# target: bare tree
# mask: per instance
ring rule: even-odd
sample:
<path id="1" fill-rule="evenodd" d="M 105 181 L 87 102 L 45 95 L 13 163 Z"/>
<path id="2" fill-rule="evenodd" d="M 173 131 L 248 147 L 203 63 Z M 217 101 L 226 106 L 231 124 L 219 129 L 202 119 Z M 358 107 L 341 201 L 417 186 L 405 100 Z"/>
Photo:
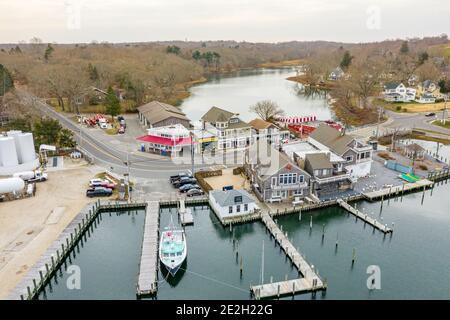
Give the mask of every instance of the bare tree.
<path id="1" fill-rule="evenodd" d="M 284 114 L 284 111 L 274 102 L 270 100 L 265 100 L 258 102 L 249 108 L 250 111 L 255 113 L 262 119 L 270 122 L 274 121 L 277 116 L 280 116 Z"/>

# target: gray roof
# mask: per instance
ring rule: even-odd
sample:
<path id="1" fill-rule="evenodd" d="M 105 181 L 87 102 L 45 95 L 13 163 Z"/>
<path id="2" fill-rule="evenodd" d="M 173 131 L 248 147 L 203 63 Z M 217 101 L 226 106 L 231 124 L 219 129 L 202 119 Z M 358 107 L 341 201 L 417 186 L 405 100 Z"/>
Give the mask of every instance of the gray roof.
<path id="1" fill-rule="evenodd" d="M 237 204 L 245 204 L 254 203 L 255 201 L 246 190 L 237 190 L 233 189 L 233 190 L 224 191 L 220 190 L 216 190 L 210 191 L 210 196 L 212 196 L 220 206 L 224 207 L 231 206 Z M 235 198 L 240 196 L 242 197 L 242 201 L 240 202 L 235 202 Z"/>
<path id="2" fill-rule="evenodd" d="M 349 147 L 347 146 L 356 138 L 350 135 L 341 135 L 341 132 L 331 127 L 326 124 L 320 124 L 317 129 L 314 130 L 310 137 L 315 140 L 326 146 L 333 151 L 339 155 L 341 155 L 345 153 Z"/>
<path id="3" fill-rule="evenodd" d="M 305 162 L 309 163 L 309 164 L 313 170 L 320 169 L 333 169 L 333 166 L 327 154 L 323 153 L 308 153 L 310 154 L 306 154 L 305 161 Z"/>
<path id="4" fill-rule="evenodd" d="M 202 116 L 202 120 L 207 122 L 214 123 L 218 121 L 220 122 L 224 122 L 229 121 L 230 118 L 235 114 L 231 112 L 222 109 L 214 106 L 207 113 Z"/>
<path id="5" fill-rule="evenodd" d="M 153 101 L 137 108 L 140 113 L 142 113 L 149 123 L 154 124 L 162 121 L 169 118 L 173 117 L 178 119 L 183 120 L 189 121 L 185 114 L 177 107 L 157 101 Z"/>
<path id="6" fill-rule="evenodd" d="M 386 83 L 385 86 L 386 89 L 395 89 L 402 83 L 396 82 L 389 82 L 391 83 Z"/>

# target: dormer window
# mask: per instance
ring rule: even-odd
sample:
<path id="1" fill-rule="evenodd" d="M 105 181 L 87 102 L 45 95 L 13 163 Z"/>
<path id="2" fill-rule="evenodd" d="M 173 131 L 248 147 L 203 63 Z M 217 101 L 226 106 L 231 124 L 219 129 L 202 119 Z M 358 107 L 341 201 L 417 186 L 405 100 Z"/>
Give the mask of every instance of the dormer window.
<path id="1" fill-rule="evenodd" d="M 238 123 L 239 121 L 239 119 L 237 118 L 231 118 L 229 122 L 232 123 Z"/>

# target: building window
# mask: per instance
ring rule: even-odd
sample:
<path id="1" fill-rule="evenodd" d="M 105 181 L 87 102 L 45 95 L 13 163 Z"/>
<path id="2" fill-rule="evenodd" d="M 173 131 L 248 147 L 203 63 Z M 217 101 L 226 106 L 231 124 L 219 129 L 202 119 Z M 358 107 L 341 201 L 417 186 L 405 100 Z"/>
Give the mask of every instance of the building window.
<path id="1" fill-rule="evenodd" d="M 299 196 L 303 195 L 303 189 L 298 189 L 294 191 L 294 196 Z"/>
<path id="2" fill-rule="evenodd" d="M 233 212 L 233 206 L 229 206 L 229 214 L 232 214 Z"/>
<path id="3" fill-rule="evenodd" d="M 248 210 L 248 204 L 244 204 L 244 211 L 247 212 Z"/>
<path id="4" fill-rule="evenodd" d="M 349 162 L 353 161 L 353 156 L 351 155 L 346 157 L 346 161 Z"/>
<path id="5" fill-rule="evenodd" d="M 298 179 L 299 183 L 303 183 L 304 181 L 304 177 L 305 176 L 302 175 L 298 176 Z"/>
<path id="6" fill-rule="evenodd" d="M 236 212 L 238 212 L 238 214 L 241 210 L 241 206 L 240 205 L 236 205 Z"/>
<path id="7" fill-rule="evenodd" d="M 280 174 L 279 176 L 279 180 L 280 184 L 286 185 L 293 184 L 297 183 L 297 173 L 290 173 L 288 174 Z"/>
<path id="8" fill-rule="evenodd" d="M 277 185 L 277 177 L 272 177 L 272 184 L 270 185 L 275 186 Z"/>

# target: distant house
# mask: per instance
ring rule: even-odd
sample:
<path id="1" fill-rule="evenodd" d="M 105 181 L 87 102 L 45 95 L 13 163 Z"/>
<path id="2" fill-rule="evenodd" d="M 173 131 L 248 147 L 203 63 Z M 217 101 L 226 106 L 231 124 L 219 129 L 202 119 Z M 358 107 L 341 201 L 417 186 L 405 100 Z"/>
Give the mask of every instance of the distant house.
<path id="1" fill-rule="evenodd" d="M 190 131 L 181 124 L 179 124 L 161 127 L 154 127 L 147 130 L 147 135 L 136 139 L 144 143 L 145 151 L 165 155 L 169 155 L 182 154 L 185 150 L 189 151 L 193 143 Z"/>
<path id="2" fill-rule="evenodd" d="M 218 137 L 216 144 L 217 149 L 221 150 L 226 149 L 244 148 L 250 145 L 251 137 L 251 126 L 247 123 L 241 120 L 237 114 L 227 111 L 217 107 L 213 107 L 201 118 L 203 127 L 204 129 L 209 125 L 217 129 Z"/>
<path id="3" fill-rule="evenodd" d="M 328 77 L 328 80 L 335 81 L 336 81 L 344 77 L 345 74 L 341 67 L 337 66 L 333 71 L 331 71 Z"/>
<path id="4" fill-rule="evenodd" d="M 154 101 L 137 108 L 140 123 L 146 127 L 150 128 L 168 126 L 178 124 L 180 124 L 187 128 L 191 127 L 190 126 L 190 121 L 182 111 L 178 108 L 174 106 L 156 101 Z"/>
<path id="5" fill-rule="evenodd" d="M 213 190 L 209 192 L 209 202 L 214 212 L 218 215 L 221 220 L 226 218 L 249 214 L 253 213 L 259 209 L 255 201 L 252 197 L 247 191 L 243 190 L 236 190 L 231 190 L 224 191 L 220 190 Z"/>
<path id="6" fill-rule="evenodd" d="M 309 187 L 310 175 L 298 166 L 290 161 L 288 157 L 271 146 L 267 146 L 267 149 L 261 150 L 263 143 L 252 145 L 247 151 L 244 162 L 244 170 L 249 178 L 254 192 L 259 199 L 264 202 L 287 202 L 296 199 L 302 199 L 309 195 Z"/>
<path id="7" fill-rule="evenodd" d="M 257 118 L 249 122 L 249 124 L 252 128 L 254 132 L 252 134 L 252 140 L 258 140 L 261 138 L 267 139 L 270 143 L 277 147 L 282 143 L 287 141 L 289 138 L 289 131 L 280 131 L 280 128 L 276 125 L 270 122 Z"/>
<path id="8" fill-rule="evenodd" d="M 435 103 L 436 99 L 433 95 L 428 93 L 423 93 L 425 94 L 420 95 L 419 99 L 416 100 L 416 102 L 424 104 L 431 103 Z"/>
<path id="9" fill-rule="evenodd" d="M 341 132 L 325 124 L 320 124 L 318 128 L 314 130 L 312 134 L 308 138 L 308 142 L 310 143 L 320 150 L 331 151 L 345 160 L 344 168 L 353 178 L 357 178 L 367 176 L 370 174 L 372 161 L 372 147 L 356 137 Z"/>
<path id="10" fill-rule="evenodd" d="M 396 82 L 392 82 L 385 84 L 384 88 L 384 92 L 383 92 L 385 100 L 391 102 L 407 102 L 414 101 L 415 99 L 416 93 L 416 89 L 404 87 L 406 86 L 402 83 Z"/>
<path id="11" fill-rule="evenodd" d="M 330 153 L 308 153 L 305 158 L 305 169 L 312 177 L 312 191 L 319 197 L 326 195 L 328 195 L 352 188 L 352 183 L 350 175 L 336 169 L 330 158 Z"/>
<path id="12" fill-rule="evenodd" d="M 414 75 L 411 75 L 408 79 L 408 85 L 412 87 L 417 85 L 417 84 L 419 80 L 418 76 Z"/>
<path id="13" fill-rule="evenodd" d="M 435 82 L 431 80 L 426 80 L 424 81 L 418 85 L 418 92 L 417 90 L 418 95 L 424 95 L 426 94 L 431 95 L 436 98 L 440 98 L 441 96 L 440 89 L 439 85 Z"/>

